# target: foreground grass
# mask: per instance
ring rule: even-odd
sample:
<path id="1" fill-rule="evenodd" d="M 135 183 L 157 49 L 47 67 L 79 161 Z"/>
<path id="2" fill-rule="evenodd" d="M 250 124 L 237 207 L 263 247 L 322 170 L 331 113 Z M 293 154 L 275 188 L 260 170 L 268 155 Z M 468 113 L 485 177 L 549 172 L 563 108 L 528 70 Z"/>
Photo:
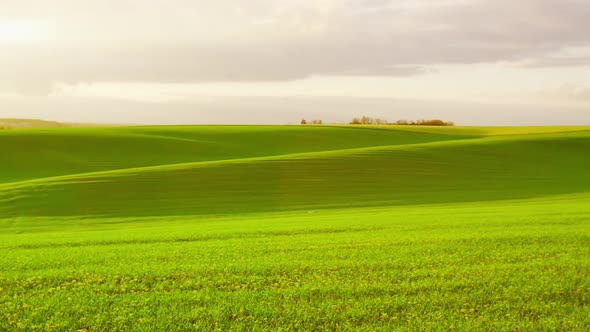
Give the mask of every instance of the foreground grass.
<path id="1" fill-rule="evenodd" d="M 49 222 L 34 219 L 3 221 L 0 291 L 0 330 L 159 330 L 190 329 L 244 330 L 280 328 L 318 330 L 328 329 L 411 330 L 421 329 L 494 330 L 587 330 L 590 326 L 590 227 L 590 209 L 587 194 L 530 200 L 413 207 L 316 211 L 312 213 L 272 214 L 209 218 L 149 218 L 141 221 L 125 219 L 67 220 Z"/>

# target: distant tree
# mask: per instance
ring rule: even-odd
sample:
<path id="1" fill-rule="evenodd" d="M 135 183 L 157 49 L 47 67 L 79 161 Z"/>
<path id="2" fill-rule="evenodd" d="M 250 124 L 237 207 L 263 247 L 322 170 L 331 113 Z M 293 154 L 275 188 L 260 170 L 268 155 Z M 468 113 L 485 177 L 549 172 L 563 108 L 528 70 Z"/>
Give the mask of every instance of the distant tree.
<path id="1" fill-rule="evenodd" d="M 436 119 L 429 120 L 425 119 L 420 119 L 422 120 L 412 121 L 403 120 L 399 120 L 394 124 L 401 125 L 411 125 L 430 126 L 454 126 L 454 122 L 446 122 L 442 120 Z"/>
<path id="2" fill-rule="evenodd" d="M 304 119 L 302 119 L 300 123 L 302 125 L 308 124 L 306 123 L 308 122 Z"/>
<path id="3" fill-rule="evenodd" d="M 402 119 L 398 120 L 392 124 L 385 119 L 379 118 L 374 118 L 367 116 L 363 116 L 360 118 L 354 117 L 349 124 L 356 125 L 362 124 L 363 125 L 410 125 L 433 126 L 454 126 L 454 123 L 449 121 L 445 121 L 438 119 L 423 119 L 414 121 L 412 120 L 410 121 Z"/>
<path id="4" fill-rule="evenodd" d="M 360 119 L 355 117 L 356 118 L 353 118 L 351 122 L 348 124 L 351 124 L 356 125 L 361 124 L 361 120 Z"/>
<path id="5" fill-rule="evenodd" d="M 455 124 L 451 122 L 447 122 L 437 119 L 434 119 L 430 120 L 422 120 L 418 121 L 419 126 L 420 125 L 431 126 L 451 126 Z"/>
<path id="6" fill-rule="evenodd" d="M 361 119 L 361 123 L 364 124 L 374 124 L 374 119 L 372 117 L 364 116 Z"/>
<path id="7" fill-rule="evenodd" d="M 318 125 L 322 124 L 322 120 L 312 120 L 312 124 L 317 125 Z"/>

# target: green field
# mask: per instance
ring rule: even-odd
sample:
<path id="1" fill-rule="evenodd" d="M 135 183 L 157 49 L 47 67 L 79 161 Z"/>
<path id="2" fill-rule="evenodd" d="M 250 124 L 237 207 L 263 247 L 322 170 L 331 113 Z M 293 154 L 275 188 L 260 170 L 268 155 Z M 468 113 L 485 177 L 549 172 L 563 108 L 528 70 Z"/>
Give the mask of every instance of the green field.
<path id="1" fill-rule="evenodd" d="M 0 130 L 0 330 L 16 331 L 327 330 L 355 330 L 568 331 L 590 331 L 590 127 L 508 127 L 323 126 L 158 126 L 150 127 L 72 128 Z"/>

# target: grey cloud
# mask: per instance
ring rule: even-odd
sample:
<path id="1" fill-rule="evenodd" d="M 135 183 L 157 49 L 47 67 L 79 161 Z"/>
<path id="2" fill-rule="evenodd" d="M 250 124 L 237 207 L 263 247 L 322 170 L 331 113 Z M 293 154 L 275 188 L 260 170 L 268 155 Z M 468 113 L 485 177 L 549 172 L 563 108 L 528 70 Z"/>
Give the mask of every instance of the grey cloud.
<path id="1" fill-rule="evenodd" d="M 342 76 L 390 76 L 403 77 L 419 75 L 427 73 L 433 73 L 437 71 L 426 67 L 414 66 L 405 66 L 392 66 L 376 67 L 352 70 L 336 72 L 326 72 L 325 74 L 329 75 Z"/>
<path id="2" fill-rule="evenodd" d="M 548 67 L 569 67 L 586 66 L 590 66 L 590 55 L 586 56 L 564 56 L 560 57 L 554 56 L 542 57 L 537 59 L 533 59 L 529 61 L 523 62 L 521 66 L 533 68 Z"/>
<path id="3" fill-rule="evenodd" d="M 305 78 L 312 75 L 351 75 L 404 76 L 420 74 L 435 64 L 467 64 L 502 61 L 537 61 L 537 66 L 551 65 L 546 56 L 565 48 L 590 46 L 590 2 L 582 0 L 482 0 L 447 2 L 423 0 L 414 2 L 421 6 L 403 8 L 395 7 L 397 2 L 384 0 L 344 1 L 308 1 L 296 0 L 281 2 L 266 0 L 244 2 L 234 1 L 163 1 L 158 8 L 146 8 L 145 2 L 128 1 L 126 6 L 116 6 L 116 2 L 93 7 L 100 16 L 88 27 L 80 22 L 92 18 L 92 13 L 82 13 L 80 2 L 62 0 L 64 9 L 71 5 L 74 14 L 78 15 L 75 22 L 99 34 L 88 33 L 88 40 L 82 42 L 65 39 L 59 43 L 45 46 L 0 46 L 0 84 L 18 88 L 26 87 L 34 92 L 47 90 L 52 82 L 140 81 L 169 82 L 284 81 Z M 559 59 L 563 63 L 576 64 L 580 59 Z M 120 9 L 118 13 L 108 11 L 109 5 Z M 204 19 L 208 25 L 198 25 Z M 217 32 L 220 40 L 213 40 Z"/>

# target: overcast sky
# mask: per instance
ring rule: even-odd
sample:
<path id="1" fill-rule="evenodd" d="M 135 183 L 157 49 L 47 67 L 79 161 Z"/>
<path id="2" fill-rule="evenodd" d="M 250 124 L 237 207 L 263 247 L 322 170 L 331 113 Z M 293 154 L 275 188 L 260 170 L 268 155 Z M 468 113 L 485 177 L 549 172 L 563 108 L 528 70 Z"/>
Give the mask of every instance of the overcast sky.
<path id="1" fill-rule="evenodd" d="M 545 124 L 590 124 L 590 0 L 191 0 L 1 0 L 0 5 L 0 117 L 39 118 L 66 121 L 129 123 L 295 123 L 304 117 L 336 122 L 349 120 L 354 115 L 382 116 L 388 119 L 438 117 L 468 125 Z"/>

